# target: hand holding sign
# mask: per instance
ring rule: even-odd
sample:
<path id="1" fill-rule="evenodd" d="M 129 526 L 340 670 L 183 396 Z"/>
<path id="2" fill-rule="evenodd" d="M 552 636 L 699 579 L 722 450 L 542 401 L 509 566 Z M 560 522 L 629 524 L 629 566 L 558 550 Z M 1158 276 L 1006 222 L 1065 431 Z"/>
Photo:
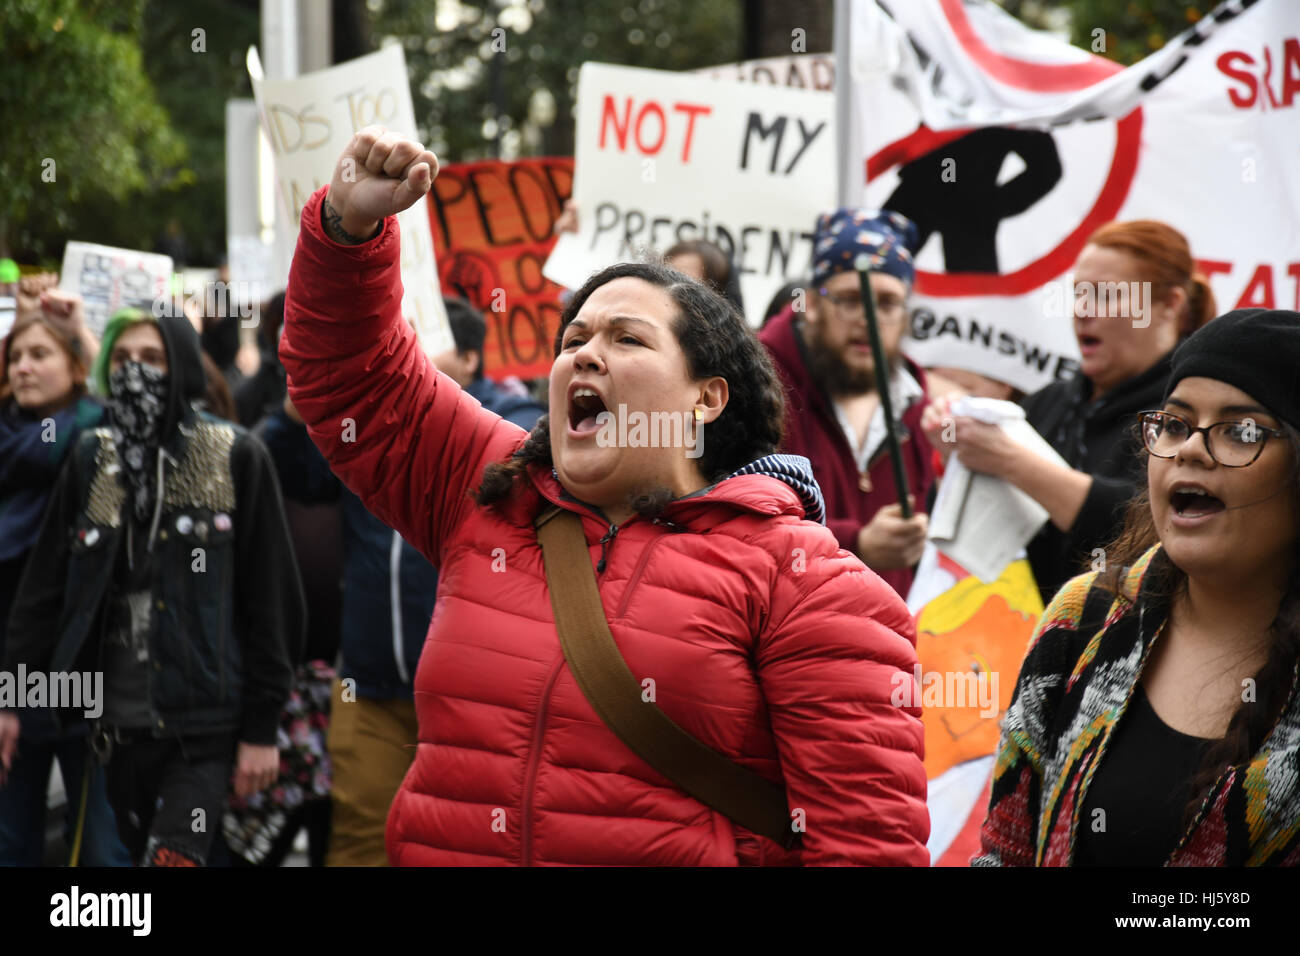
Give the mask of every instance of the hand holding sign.
<path id="1" fill-rule="evenodd" d="M 428 192 L 438 171 L 438 159 L 418 143 L 378 126 L 367 126 L 354 135 L 340 156 L 323 209 L 325 224 L 331 235 L 339 241 L 353 244 L 365 241 L 373 235 L 382 219 L 399 213 L 410 207 Z"/>

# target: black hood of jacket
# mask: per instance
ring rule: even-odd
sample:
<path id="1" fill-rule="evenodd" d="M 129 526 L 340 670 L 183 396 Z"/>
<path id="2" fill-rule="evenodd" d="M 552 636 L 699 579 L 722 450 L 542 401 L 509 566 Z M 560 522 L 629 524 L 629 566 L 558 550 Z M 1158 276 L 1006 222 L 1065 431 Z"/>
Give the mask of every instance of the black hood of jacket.
<path id="1" fill-rule="evenodd" d="M 200 336 L 186 316 L 165 315 L 156 320 L 164 342 L 169 368 L 169 391 L 167 409 L 161 431 L 163 443 L 169 444 L 176 438 L 179 423 L 188 423 L 194 416 L 192 402 L 206 394 L 206 379 L 201 360 Z"/>
<path id="2" fill-rule="evenodd" d="M 209 316 L 204 318 L 203 328 L 200 338 L 202 348 L 223 372 L 234 363 L 240 346 L 240 328 L 238 316 L 223 317 L 219 316 Z"/>

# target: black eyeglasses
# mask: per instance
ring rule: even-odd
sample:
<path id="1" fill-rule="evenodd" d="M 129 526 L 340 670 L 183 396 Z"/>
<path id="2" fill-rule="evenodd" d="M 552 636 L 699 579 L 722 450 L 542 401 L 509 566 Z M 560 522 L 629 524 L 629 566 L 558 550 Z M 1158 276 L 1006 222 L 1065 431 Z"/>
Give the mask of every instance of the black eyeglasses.
<path id="1" fill-rule="evenodd" d="M 1174 458 L 1187 440 L 1196 433 L 1203 433 L 1208 452 L 1215 462 L 1226 467 L 1245 467 L 1257 460 L 1269 437 L 1282 437 L 1285 432 L 1259 425 L 1250 419 L 1214 423 L 1208 426 L 1196 427 L 1178 416 L 1162 411 L 1146 411 L 1138 414 L 1143 441 L 1147 450 L 1154 456 L 1167 459 Z"/>
<path id="2" fill-rule="evenodd" d="M 829 301 L 841 318 L 851 321 L 865 317 L 865 307 L 860 294 L 855 292 L 841 295 L 831 293 L 825 286 L 818 290 L 821 296 Z M 905 315 L 904 310 L 905 300 L 889 293 L 875 297 L 878 325 L 893 326 L 901 323 Z"/>

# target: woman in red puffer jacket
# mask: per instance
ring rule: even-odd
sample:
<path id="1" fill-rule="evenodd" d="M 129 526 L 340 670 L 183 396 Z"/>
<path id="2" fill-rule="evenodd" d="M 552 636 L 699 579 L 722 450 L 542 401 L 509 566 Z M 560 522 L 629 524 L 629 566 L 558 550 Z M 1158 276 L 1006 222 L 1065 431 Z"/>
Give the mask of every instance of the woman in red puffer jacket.
<path id="1" fill-rule="evenodd" d="M 914 624 L 900 598 L 819 524 L 820 495 L 804 460 L 776 455 L 782 414 L 780 384 L 754 335 L 718 295 L 662 266 L 625 264 L 603 271 L 577 292 L 563 314 L 550 381 L 549 413 L 530 434 L 486 411 L 431 365 L 400 313 L 399 236 L 394 216 L 428 191 L 438 163 L 422 146 L 370 127 L 353 137 L 329 185 L 306 204 L 288 289 L 281 351 L 293 401 L 332 468 L 381 520 L 397 529 L 440 569 L 439 595 L 414 684 L 420 735 L 415 757 L 390 811 L 386 836 L 395 865 L 518 864 L 778 865 L 807 864 L 927 865 L 928 822 L 919 709 L 890 703 L 916 665 Z M 635 676 L 652 679 L 656 705 L 696 739 L 784 788 L 802 847 L 787 851 L 689 796 L 632 752 L 597 716 L 571 675 L 558 640 L 534 519 L 553 505 L 580 515 L 609 628 Z M 670 420 L 685 417 L 675 448 L 646 437 L 635 424 Z M 608 428 L 602 410 L 629 424 L 626 433 Z"/>

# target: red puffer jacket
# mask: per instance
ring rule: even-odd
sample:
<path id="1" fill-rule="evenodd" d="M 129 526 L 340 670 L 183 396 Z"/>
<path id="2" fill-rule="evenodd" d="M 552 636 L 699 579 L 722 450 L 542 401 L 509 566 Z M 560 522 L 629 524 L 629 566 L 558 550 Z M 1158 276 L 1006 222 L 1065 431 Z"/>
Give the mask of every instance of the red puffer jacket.
<path id="1" fill-rule="evenodd" d="M 658 520 L 631 518 L 602 546 L 608 527 L 597 512 L 567 497 L 549 469 L 534 468 L 504 510 L 480 508 L 467 494 L 489 462 L 505 460 L 524 440 L 524 431 L 485 410 L 428 362 L 400 314 L 399 237 L 394 219 L 369 243 L 346 248 L 325 237 L 318 220 L 322 190 L 306 205 L 289 283 L 281 347 L 292 399 L 333 469 L 381 520 L 393 527 L 440 568 L 439 595 L 414 683 L 420 737 L 415 757 L 389 813 L 386 842 L 394 865 L 517 864 L 781 865 L 786 864 L 927 864 L 928 819 L 919 709 L 892 706 L 891 692 L 915 668 L 914 625 L 901 599 L 819 525 L 802 520 L 803 507 L 790 487 L 762 474 L 733 477 L 690 499 L 674 501 Z M 720 752 L 786 787 L 791 811 L 805 822 L 802 849 L 788 853 L 686 795 L 631 752 L 598 718 L 569 673 L 555 632 L 541 553 L 532 521 L 549 501 L 582 515 L 594 565 L 603 552 L 608 564 L 597 577 L 609 625 L 634 674 L 654 679 L 655 701 L 679 725 Z"/>

